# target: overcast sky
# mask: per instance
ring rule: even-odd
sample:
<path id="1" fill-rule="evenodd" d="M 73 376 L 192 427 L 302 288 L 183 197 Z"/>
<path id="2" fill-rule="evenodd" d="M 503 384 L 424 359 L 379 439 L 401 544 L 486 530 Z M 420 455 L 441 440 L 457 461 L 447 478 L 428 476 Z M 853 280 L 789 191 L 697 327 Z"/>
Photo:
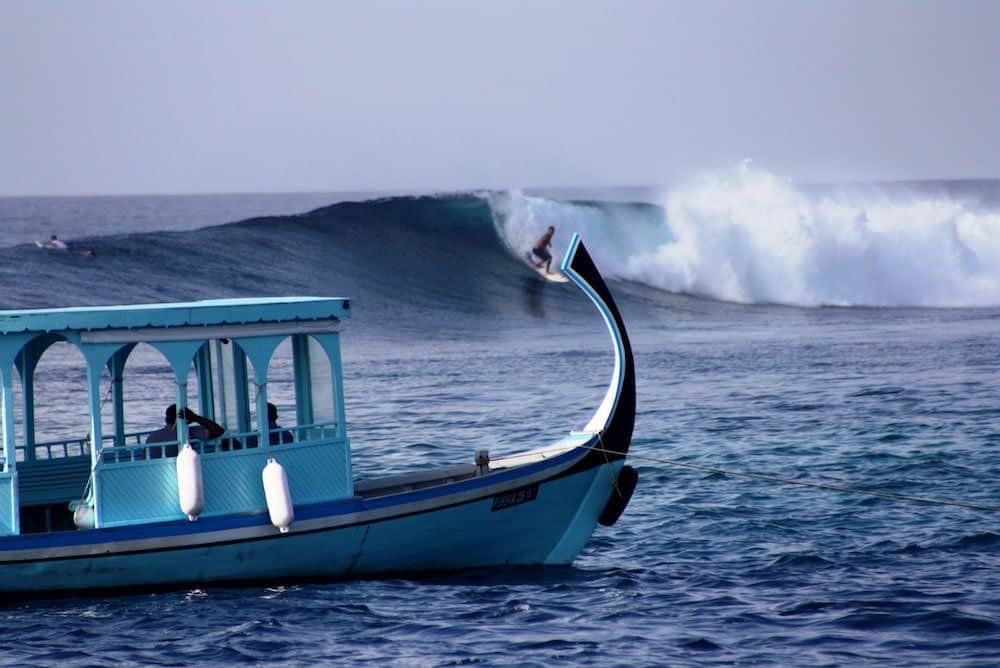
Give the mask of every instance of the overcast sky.
<path id="1" fill-rule="evenodd" d="M 693 173 L 730 166 L 744 158 L 798 181 L 1000 176 L 1000 1 L 866 2 L 478 2 L 131 2 L 46 2 L 0 0 L 0 194 L 139 193 L 416 189 L 668 184 Z"/>

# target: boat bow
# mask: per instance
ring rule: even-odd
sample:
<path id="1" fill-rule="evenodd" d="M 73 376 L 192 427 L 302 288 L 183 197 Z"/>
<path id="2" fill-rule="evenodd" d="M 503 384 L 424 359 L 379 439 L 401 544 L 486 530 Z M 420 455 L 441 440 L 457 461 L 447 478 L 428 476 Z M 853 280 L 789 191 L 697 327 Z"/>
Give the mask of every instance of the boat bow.
<path id="1" fill-rule="evenodd" d="M 635 376 L 632 348 L 624 324 L 616 304 L 604 280 L 578 235 L 574 233 L 561 266 L 561 271 L 586 294 L 599 310 L 611 334 L 615 357 L 613 374 L 607 391 L 601 404 L 586 426 L 585 431 L 593 433 L 599 438 L 600 458 L 604 460 L 624 458 L 629 448 L 634 425 L 636 405 Z"/>

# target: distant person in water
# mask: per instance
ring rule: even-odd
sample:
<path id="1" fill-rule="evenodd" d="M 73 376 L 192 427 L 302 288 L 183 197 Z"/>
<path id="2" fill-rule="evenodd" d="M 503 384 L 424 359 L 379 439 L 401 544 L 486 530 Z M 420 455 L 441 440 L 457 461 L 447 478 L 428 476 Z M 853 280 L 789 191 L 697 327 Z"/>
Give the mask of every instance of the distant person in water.
<path id="1" fill-rule="evenodd" d="M 57 234 L 52 234 L 49 239 L 45 245 L 46 248 L 52 250 L 66 250 L 68 247 L 66 243 L 58 239 Z"/>
<path id="2" fill-rule="evenodd" d="M 554 234 L 555 230 L 554 226 L 549 226 L 544 234 L 537 241 L 532 250 L 532 254 L 540 259 L 537 261 L 531 260 L 537 268 L 542 268 L 544 263 L 546 273 L 552 273 L 550 268 L 552 256 L 548 249 L 551 245 L 551 240 Z"/>

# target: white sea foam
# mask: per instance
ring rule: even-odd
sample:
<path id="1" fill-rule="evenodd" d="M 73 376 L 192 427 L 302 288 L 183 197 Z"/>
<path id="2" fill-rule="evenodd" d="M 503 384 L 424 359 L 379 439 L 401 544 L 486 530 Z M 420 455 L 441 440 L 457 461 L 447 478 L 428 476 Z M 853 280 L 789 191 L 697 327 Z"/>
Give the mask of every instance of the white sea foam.
<path id="1" fill-rule="evenodd" d="M 545 226 L 555 224 L 564 245 L 572 231 L 580 231 L 605 273 L 670 291 L 746 303 L 777 303 L 801 305 L 937 306 L 1000 306 L 1000 213 L 954 196 L 879 191 L 874 187 L 823 189 L 823 194 L 812 193 L 766 171 L 745 164 L 728 171 L 704 175 L 666 193 L 659 221 L 644 211 L 618 207 L 604 210 L 509 193 L 493 200 L 498 230 L 512 249 L 527 249 Z"/>

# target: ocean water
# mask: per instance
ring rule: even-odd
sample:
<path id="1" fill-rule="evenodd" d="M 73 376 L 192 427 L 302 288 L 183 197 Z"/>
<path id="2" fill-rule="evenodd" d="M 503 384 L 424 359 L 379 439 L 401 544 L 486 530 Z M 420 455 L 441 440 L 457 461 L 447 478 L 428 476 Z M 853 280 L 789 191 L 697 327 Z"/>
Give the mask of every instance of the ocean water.
<path id="1" fill-rule="evenodd" d="M 362 662 L 413 665 L 996 665 L 1000 660 L 1000 516 L 996 511 L 926 504 L 747 479 L 678 467 L 672 462 L 963 503 L 1000 507 L 1000 182 L 798 186 L 745 166 L 631 202 L 620 193 L 480 193 L 371 199 L 322 195 L 0 199 L 2 308 L 177 300 L 241 295 L 315 294 L 351 297 L 354 316 L 343 334 L 348 419 L 359 477 L 469 460 L 480 447 L 499 454 L 539 446 L 585 423 L 602 398 L 613 364 L 607 332 L 592 305 L 571 286 L 543 283 L 516 258 L 548 224 L 556 225 L 556 255 L 578 230 L 610 282 L 635 344 L 639 409 L 630 460 L 641 476 L 633 501 L 615 527 L 600 528 L 573 567 L 477 571 L 417 578 L 200 588 L 0 603 L 0 665 L 227 664 L 307 665 Z M 82 434 L 82 385 L 71 351 L 52 349 L 39 367 L 55 388 L 37 417 L 45 435 Z M 155 361 L 140 362 L 127 416 L 137 424 L 160 421 Z M 32 242 L 55 232 L 70 242 L 70 253 L 42 252 Z"/>

